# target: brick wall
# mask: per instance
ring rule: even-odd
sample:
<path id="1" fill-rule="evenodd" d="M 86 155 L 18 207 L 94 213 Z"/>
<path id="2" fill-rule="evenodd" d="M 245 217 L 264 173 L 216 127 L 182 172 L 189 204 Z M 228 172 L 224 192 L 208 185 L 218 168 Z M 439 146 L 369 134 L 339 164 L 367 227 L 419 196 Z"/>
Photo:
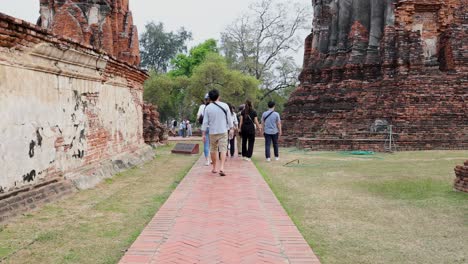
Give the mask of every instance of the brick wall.
<path id="1" fill-rule="evenodd" d="M 10 217 L 27 208 L 34 207 L 69 193 L 74 187 L 83 188 L 92 187 L 104 178 L 122 170 L 136 165 L 153 157 L 152 149 L 143 142 L 143 83 L 148 75 L 126 61 L 122 61 L 86 43 L 79 43 L 67 37 L 55 35 L 50 31 L 0 13 L 0 112 L 2 119 L 0 126 L 0 165 L 3 172 L 0 178 L 0 213 L 2 219 Z"/>
<path id="2" fill-rule="evenodd" d="M 389 14 L 379 42 L 379 47 L 371 46 L 370 32 L 375 21 L 352 20 L 347 38 L 348 49 L 342 49 L 329 38 L 328 46 L 319 45 L 324 37 L 323 32 L 333 32 L 333 28 L 327 29 L 328 23 L 332 27 L 333 21 L 340 20 L 329 12 L 334 6 L 319 9 L 315 19 L 313 32 L 306 40 L 303 71 L 300 76 L 301 84 L 293 93 L 286 105 L 284 116 L 284 144 L 301 146 L 318 150 L 366 149 L 383 151 L 389 134 L 387 128 L 392 124 L 398 150 L 447 149 L 468 149 L 468 109 L 467 105 L 468 85 L 468 17 L 466 16 L 468 5 L 467 0 L 428 0 L 426 1 L 397 1 L 387 13 L 394 14 L 394 21 Z M 380 129 L 375 129 L 377 124 L 386 124 Z"/>

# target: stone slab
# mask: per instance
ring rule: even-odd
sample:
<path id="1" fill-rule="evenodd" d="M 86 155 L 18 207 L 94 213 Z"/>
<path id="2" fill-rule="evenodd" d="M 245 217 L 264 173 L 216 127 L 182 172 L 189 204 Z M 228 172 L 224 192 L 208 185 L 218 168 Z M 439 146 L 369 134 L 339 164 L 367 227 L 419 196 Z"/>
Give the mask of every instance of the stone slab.
<path id="1" fill-rule="evenodd" d="M 181 154 L 199 154 L 199 144 L 187 143 L 177 143 L 173 150 L 171 151 L 172 153 Z"/>

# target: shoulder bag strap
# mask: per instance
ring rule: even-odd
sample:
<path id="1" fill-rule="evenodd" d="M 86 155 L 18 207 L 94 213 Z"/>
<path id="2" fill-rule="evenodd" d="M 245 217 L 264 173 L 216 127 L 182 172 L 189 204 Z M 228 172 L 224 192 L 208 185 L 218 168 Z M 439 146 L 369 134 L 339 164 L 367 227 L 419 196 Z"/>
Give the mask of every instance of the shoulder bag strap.
<path id="1" fill-rule="evenodd" d="M 273 111 L 269 113 L 263 120 L 264 123 L 274 112 L 275 111 Z"/>
<path id="2" fill-rule="evenodd" d="M 226 122 L 229 127 L 229 125 L 227 115 L 227 111 L 222 107 L 215 102 L 213 102 L 215 105 L 222 109 L 225 114 Z"/>

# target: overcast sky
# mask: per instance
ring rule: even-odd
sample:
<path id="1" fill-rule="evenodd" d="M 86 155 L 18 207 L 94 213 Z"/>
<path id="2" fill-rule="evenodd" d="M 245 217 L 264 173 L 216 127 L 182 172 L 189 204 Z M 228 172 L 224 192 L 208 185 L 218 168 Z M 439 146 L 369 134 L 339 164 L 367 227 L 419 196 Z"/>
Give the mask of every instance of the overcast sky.
<path id="1" fill-rule="evenodd" d="M 167 30 L 177 31 L 181 26 L 192 32 L 193 36 L 190 46 L 200 43 L 209 38 L 219 39 L 220 32 L 243 12 L 248 10 L 249 5 L 256 0 L 130 0 L 130 8 L 133 14 L 134 22 L 137 27 L 140 34 L 143 32 L 145 24 L 150 21 L 163 22 Z M 0 8 L 0 12 L 34 23 L 36 23 L 39 13 L 39 0 L 0 0 L 1 4 Z M 300 49 L 297 59 L 300 63 L 303 51 Z M 303 32 L 301 38 L 305 39 L 307 32 Z M 299 0 L 309 4 L 311 0 Z"/>

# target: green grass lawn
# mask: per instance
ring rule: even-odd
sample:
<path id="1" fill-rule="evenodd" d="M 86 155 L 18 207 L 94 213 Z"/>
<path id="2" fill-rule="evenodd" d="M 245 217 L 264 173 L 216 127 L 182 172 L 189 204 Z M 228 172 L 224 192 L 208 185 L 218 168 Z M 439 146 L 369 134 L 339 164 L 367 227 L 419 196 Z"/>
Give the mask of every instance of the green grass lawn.
<path id="1" fill-rule="evenodd" d="M 453 191 L 454 167 L 468 158 L 468 151 L 441 151 L 403 152 L 392 154 L 378 154 L 370 156 L 356 156 L 335 152 L 309 152 L 290 148 L 280 149 L 281 161 L 268 163 L 263 159 L 263 142 L 259 140 L 254 156 L 255 163 L 305 238 L 312 247 L 323 263 L 416 263 L 433 264 L 450 263 L 468 263 L 468 194 Z M 285 164 L 296 159 L 296 161 L 285 167 Z"/>
<path id="2" fill-rule="evenodd" d="M 116 263 L 123 255 L 125 250 L 130 246 L 153 216 L 193 165 L 198 156 L 174 155 L 170 153 L 173 144 L 156 149 L 156 159 L 138 168 L 135 168 L 119 174 L 107 180 L 93 189 L 82 191 L 64 200 L 47 205 L 39 210 L 13 220 L 8 224 L 0 227 L 0 262 L 14 263 Z"/>

